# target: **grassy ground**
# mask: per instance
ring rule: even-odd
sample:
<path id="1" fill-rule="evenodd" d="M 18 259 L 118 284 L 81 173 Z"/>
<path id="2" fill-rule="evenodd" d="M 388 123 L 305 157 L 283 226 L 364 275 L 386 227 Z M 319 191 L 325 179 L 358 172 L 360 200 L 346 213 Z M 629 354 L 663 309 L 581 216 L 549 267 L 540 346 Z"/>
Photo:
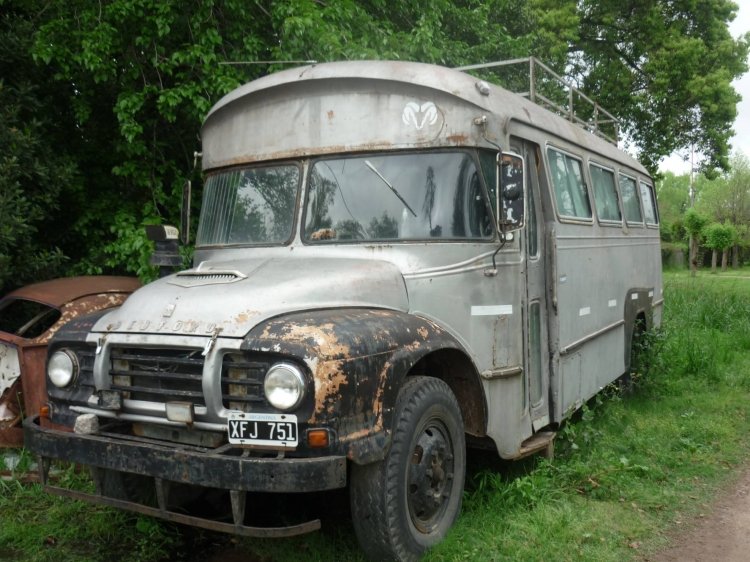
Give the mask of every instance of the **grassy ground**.
<path id="1" fill-rule="evenodd" d="M 428 561 L 491 560 L 567 560 L 616 561 L 641 557 L 665 545 L 665 536 L 679 521 L 701 510 L 720 487 L 728 484 L 748 462 L 750 454 L 750 272 L 689 277 L 687 273 L 667 273 L 665 280 L 666 307 L 663 328 L 650 336 L 634 392 L 625 396 L 611 390 L 593 401 L 560 431 L 553 462 L 537 458 L 518 463 L 505 463 L 482 454 L 472 454 L 463 513 L 446 541 L 427 555 Z M 145 518 L 47 496 L 36 485 L 0 480 L 0 560 L 206 560 L 297 561 L 361 560 L 341 496 L 331 497 L 336 506 L 323 532 L 283 541 L 232 540 L 220 535 L 192 531 Z M 78 486 L 88 486 L 86 479 L 69 469 L 61 477 Z"/>

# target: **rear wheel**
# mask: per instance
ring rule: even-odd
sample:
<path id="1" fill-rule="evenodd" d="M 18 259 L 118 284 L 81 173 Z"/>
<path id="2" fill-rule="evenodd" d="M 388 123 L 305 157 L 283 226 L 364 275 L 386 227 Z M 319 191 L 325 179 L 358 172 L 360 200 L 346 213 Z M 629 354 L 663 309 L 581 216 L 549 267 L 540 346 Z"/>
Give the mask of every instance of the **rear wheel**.
<path id="1" fill-rule="evenodd" d="M 646 331 L 646 327 L 645 320 L 641 317 L 636 319 L 631 336 L 631 343 L 629 353 L 629 363 L 627 371 L 618 379 L 620 391 L 624 394 L 630 394 L 634 391 L 635 383 L 642 371 L 642 365 L 645 340 L 644 335 Z"/>
<path id="2" fill-rule="evenodd" d="M 407 380 L 399 393 L 394 414 L 393 439 L 389 453 L 383 461 L 363 466 L 353 465 L 351 480 L 351 498 L 353 522 L 360 544 L 371 560 L 417 560 L 427 549 L 441 541 L 454 522 L 460 510 L 464 482 L 466 462 L 464 429 L 459 406 L 449 387 L 441 380 L 428 377 L 414 377 Z"/>

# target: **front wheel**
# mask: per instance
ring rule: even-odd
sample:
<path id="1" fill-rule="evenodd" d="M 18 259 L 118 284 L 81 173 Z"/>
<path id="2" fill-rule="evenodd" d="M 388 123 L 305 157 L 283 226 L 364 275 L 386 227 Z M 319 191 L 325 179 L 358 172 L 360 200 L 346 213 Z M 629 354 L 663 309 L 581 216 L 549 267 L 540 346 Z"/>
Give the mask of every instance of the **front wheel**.
<path id="1" fill-rule="evenodd" d="M 350 494 L 354 527 L 361 546 L 371 560 L 392 560 L 405 561 L 416 560 L 428 549 L 443 539 L 455 520 L 460 510 L 465 476 L 466 460 L 464 427 L 458 403 L 448 385 L 439 379 L 427 377 L 412 377 L 407 379 L 399 393 L 395 408 L 391 449 L 384 460 L 367 465 L 352 467 Z"/>

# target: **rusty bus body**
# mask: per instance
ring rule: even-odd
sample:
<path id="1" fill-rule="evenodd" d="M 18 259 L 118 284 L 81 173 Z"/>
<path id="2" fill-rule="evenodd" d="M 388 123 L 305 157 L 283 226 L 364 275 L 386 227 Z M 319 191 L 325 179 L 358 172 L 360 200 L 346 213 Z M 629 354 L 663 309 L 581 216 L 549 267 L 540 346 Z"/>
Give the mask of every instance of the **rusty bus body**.
<path id="1" fill-rule="evenodd" d="M 91 466 L 98 493 L 84 498 L 208 528 L 254 536 L 286 536 L 318 528 L 318 520 L 270 528 L 252 524 L 253 492 L 319 492 L 349 485 L 357 535 L 372 559 L 414 559 L 443 536 L 460 510 L 466 443 L 494 447 L 502 458 L 514 459 L 544 447 L 558 425 L 588 398 L 628 371 L 633 333 L 660 322 L 662 295 L 658 221 L 651 178 L 637 161 L 607 142 L 519 96 L 455 70 L 406 62 L 344 62 L 314 65 L 269 75 L 228 93 L 208 114 L 202 132 L 205 188 L 193 268 L 159 280 L 136 292 L 120 310 L 79 319 L 57 337 L 52 350 L 71 355 L 80 368 L 71 382 L 51 390 L 51 420 L 79 428 L 69 435 L 26 423 L 28 445 L 45 460 L 63 458 Z M 227 521 L 208 520 L 173 508 L 186 484 L 220 492 L 232 515 Z M 122 473 L 155 491 L 149 505 L 123 492 Z M 522 178 L 523 193 L 509 194 L 509 169 Z"/>

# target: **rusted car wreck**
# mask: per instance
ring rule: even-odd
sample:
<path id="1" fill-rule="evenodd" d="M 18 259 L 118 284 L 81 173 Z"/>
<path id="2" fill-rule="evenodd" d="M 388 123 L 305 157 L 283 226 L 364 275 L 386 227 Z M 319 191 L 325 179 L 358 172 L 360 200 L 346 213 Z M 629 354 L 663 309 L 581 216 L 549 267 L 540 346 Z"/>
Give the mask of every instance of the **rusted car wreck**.
<path id="1" fill-rule="evenodd" d="M 193 268 L 164 277 L 134 293 L 121 308 L 77 318 L 60 329 L 51 346 L 47 368 L 51 421 L 76 431 L 49 430 L 39 416 L 25 420 L 27 446 L 41 458 L 42 480 L 53 458 L 90 466 L 96 490 L 93 494 L 47 485 L 50 492 L 221 531 L 259 537 L 283 537 L 316 530 L 322 523 L 282 498 L 302 498 L 306 507 L 318 505 L 319 494 L 348 486 L 355 531 L 365 553 L 373 560 L 414 560 L 444 537 L 461 511 L 467 444 L 489 448 L 509 460 L 547 448 L 558 425 L 586 400 L 629 369 L 632 336 L 660 322 L 662 301 L 658 219 L 650 176 L 638 162 L 592 131 L 592 120 L 582 128 L 523 98 L 459 71 L 419 63 L 356 61 L 313 65 L 266 76 L 230 92 L 210 110 L 202 129 L 203 198 Z M 272 520 L 268 503 L 278 497 L 285 516 Z"/>
<path id="2" fill-rule="evenodd" d="M 9 293 L 0 302 L 0 446 L 19 447 L 23 445 L 23 431 L 21 425 L 23 413 L 35 415 L 47 404 L 46 379 L 47 346 L 50 340 L 64 324 L 80 316 L 121 305 L 130 293 L 140 286 L 140 282 L 135 278 L 106 276 L 89 276 L 57 279 L 29 285 Z"/>

